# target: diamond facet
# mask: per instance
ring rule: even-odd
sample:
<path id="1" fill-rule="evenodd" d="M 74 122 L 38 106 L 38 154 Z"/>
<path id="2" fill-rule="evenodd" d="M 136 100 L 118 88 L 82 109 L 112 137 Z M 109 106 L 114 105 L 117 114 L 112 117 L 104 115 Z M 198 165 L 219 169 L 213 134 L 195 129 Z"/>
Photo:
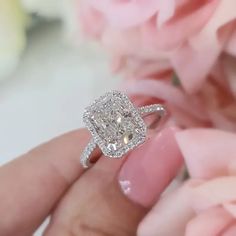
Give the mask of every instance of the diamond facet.
<path id="1" fill-rule="evenodd" d="M 122 93 L 117 91 L 113 91 L 106 94 L 98 99 L 91 105 L 87 108 L 84 114 L 84 121 L 87 127 L 90 131 L 95 141 L 101 149 L 105 156 L 117 158 L 122 156 L 132 149 L 145 141 L 146 133 L 146 126 L 139 112 L 133 105 L 126 95 Z"/>

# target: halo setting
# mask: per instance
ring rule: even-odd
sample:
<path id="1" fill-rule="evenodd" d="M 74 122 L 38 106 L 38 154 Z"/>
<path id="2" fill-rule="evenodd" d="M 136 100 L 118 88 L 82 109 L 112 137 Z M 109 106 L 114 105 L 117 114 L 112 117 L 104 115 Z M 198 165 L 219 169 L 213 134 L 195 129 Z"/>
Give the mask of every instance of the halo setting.
<path id="1" fill-rule="evenodd" d="M 127 96 L 120 92 L 116 91 L 112 91 L 107 93 L 96 100 L 88 107 L 85 110 L 83 118 L 84 123 L 91 133 L 95 142 L 100 148 L 105 156 L 113 158 L 119 158 L 145 141 L 146 135 L 146 126 L 138 110 L 134 106 Z"/>
<path id="2" fill-rule="evenodd" d="M 83 117 L 83 121 L 90 132 L 92 137 L 82 153 L 80 160 L 81 163 L 84 168 L 89 168 L 92 164 L 91 159 L 93 151 L 98 147 L 106 157 L 113 158 L 120 158 L 136 147 L 143 143 L 146 139 L 147 133 L 147 127 L 145 123 L 142 117 L 155 113 L 157 115 L 155 120 L 148 127 L 152 129 L 156 127 L 156 123 L 160 127 L 160 122 L 164 121 L 163 117 L 166 115 L 166 111 L 163 105 L 159 104 L 154 104 L 136 108 L 124 93 L 117 91 L 113 91 L 105 94 L 97 99 L 89 106 L 85 110 Z"/>

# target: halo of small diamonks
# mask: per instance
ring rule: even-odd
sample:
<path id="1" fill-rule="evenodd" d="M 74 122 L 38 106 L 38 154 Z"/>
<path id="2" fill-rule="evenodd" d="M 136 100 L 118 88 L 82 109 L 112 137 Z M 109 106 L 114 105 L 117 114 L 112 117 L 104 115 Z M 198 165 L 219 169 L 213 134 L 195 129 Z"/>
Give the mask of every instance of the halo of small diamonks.
<path id="1" fill-rule="evenodd" d="M 113 158 L 119 158 L 145 141 L 146 135 L 146 126 L 139 112 L 132 103 L 126 95 L 118 91 L 113 91 L 107 93 L 94 101 L 91 105 L 86 108 L 83 116 L 83 120 L 86 126 L 91 133 L 93 137 L 94 142 L 99 146 L 105 156 Z"/>

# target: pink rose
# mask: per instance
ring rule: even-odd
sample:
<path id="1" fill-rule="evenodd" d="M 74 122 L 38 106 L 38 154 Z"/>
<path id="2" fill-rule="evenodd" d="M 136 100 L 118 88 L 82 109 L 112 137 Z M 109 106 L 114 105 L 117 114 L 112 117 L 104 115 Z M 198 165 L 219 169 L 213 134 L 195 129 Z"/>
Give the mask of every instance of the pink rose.
<path id="1" fill-rule="evenodd" d="M 163 197 L 148 215 L 144 221 L 140 224 L 138 236 L 197 236 L 201 235 L 208 236 L 236 236 L 236 144 L 236 134 L 216 130 L 200 129 L 193 129 L 191 130 L 182 131 L 177 134 L 177 140 L 186 162 L 191 178 L 186 184 L 176 191 Z"/>
<path id="2" fill-rule="evenodd" d="M 169 68 L 174 68 L 180 79 L 184 88 L 188 92 L 195 92 L 200 88 L 212 69 L 222 52 L 228 53 L 234 56 L 236 55 L 236 34 L 234 21 L 236 14 L 236 0 L 226 0 L 222 1 L 216 0 L 153 0 L 122 1 L 112 0 L 87 0 L 80 3 L 81 19 L 82 25 L 87 34 L 99 40 L 104 47 L 113 55 L 113 66 L 118 70 L 122 70 L 129 74 L 133 74 L 137 76 L 149 76 L 164 71 Z"/>
<path id="3" fill-rule="evenodd" d="M 108 23 L 113 27 L 123 29 L 139 25 L 147 21 L 152 17 L 155 17 L 157 22 L 159 26 L 163 24 L 174 16 L 175 11 L 188 2 L 188 0 L 139 0 L 135 1 L 131 0 L 126 1 L 108 0 L 102 0 L 98 1 L 94 0 L 88 0 L 87 2 L 90 6 L 99 11 L 104 15 Z"/>
<path id="4" fill-rule="evenodd" d="M 236 59 L 228 56 L 222 56 L 211 72 L 207 79 L 203 84 L 201 90 L 194 94 L 189 95 L 182 87 L 177 80 L 173 80 L 174 73 L 170 70 L 165 73 L 155 75 L 149 78 L 143 78 L 126 81 L 127 82 L 123 86 L 127 93 L 134 97 L 141 96 L 145 98 L 145 99 L 150 98 L 163 102 L 167 107 L 170 113 L 172 118 L 177 125 L 183 128 L 198 127 L 212 127 L 232 131 L 236 131 L 236 66 Z"/>

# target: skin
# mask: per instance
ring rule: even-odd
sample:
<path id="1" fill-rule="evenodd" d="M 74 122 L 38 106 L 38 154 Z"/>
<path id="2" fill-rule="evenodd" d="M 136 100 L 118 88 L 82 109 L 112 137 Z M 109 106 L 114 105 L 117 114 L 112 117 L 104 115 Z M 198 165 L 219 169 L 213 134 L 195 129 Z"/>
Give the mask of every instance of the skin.
<path id="1" fill-rule="evenodd" d="M 149 210 L 129 200 L 121 191 L 117 179 L 117 175 L 125 159 L 113 160 L 105 158 L 100 158 L 96 164 L 90 169 L 85 171 L 80 165 L 79 160 L 82 151 L 88 142 L 90 136 L 86 130 L 83 129 L 66 134 L 40 146 L 0 168 L 0 211 L 1 215 L 0 228 L 0 235 L 7 236 L 31 236 L 34 232 L 47 216 L 51 215 L 51 220 L 49 225 L 44 233 L 45 236 L 75 236 L 79 235 L 88 236 L 129 236 L 136 235 L 138 225 Z"/>

